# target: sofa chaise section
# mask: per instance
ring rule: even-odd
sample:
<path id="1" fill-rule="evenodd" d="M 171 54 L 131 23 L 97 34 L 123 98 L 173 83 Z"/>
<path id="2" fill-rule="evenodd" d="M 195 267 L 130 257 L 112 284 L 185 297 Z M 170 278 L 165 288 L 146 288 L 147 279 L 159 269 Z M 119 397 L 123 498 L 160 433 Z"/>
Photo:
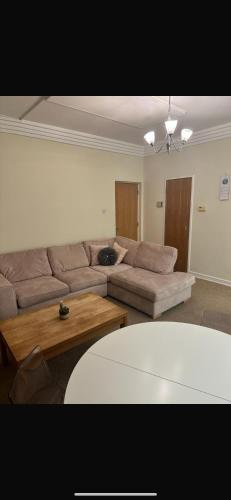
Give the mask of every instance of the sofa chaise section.
<path id="1" fill-rule="evenodd" d="M 156 318 L 161 315 L 164 311 L 178 304 L 187 300 L 191 297 L 191 288 L 195 281 L 195 277 L 187 273 L 174 272 L 174 267 L 177 257 L 177 249 L 170 247 L 147 242 L 140 242 L 134 258 L 134 267 L 126 272 L 111 275 L 108 287 L 108 294 L 113 297 L 134 307 Z"/>
<path id="2" fill-rule="evenodd" d="M 139 295 L 144 298 L 153 302 L 161 301 L 172 296 L 190 286 L 194 283 L 194 278 L 188 274 L 179 272 L 175 272 L 168 275 L 162 275 L 146 270 L 138 268 L 133 269 L 120 274 L 111 276 L 111 283 Z"/>
<path id="3" fill-rule="evenodd" d="M 166 275 L 161 275 L 148 270 L 135 268 L 126 272 L 111 276 L 108 286 L 108 294 L 113 297 L 141 310 L 155 318 L 159 316 L 166 310 L 190 298 L 191 294 L 191 286 L 195 283 L 195 278 L 189 274 L 177 272 Z"/>

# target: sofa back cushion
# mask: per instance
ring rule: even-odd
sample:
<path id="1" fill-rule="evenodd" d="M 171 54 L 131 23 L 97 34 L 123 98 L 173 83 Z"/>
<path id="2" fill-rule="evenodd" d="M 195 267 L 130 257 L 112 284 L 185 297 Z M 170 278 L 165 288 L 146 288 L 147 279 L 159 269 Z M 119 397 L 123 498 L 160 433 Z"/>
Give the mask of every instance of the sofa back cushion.
<path id="1" fill-rule="evenodd" d="M 89 261 L 83 246 L 83 244 L 74 244 L 59 246 L 48 247 L 48 255 L 51 267 L 54 274 L 80 268 L 89 266 Z"/>
<path id="2" fill-rule="evenodd" d="M 89 262 L 91 263 L 91 253 L 90 246 L 93 245 L 99 245 L 107 247 L 113 247 L 113 244 L 115 240 L 115 238 L 109 238 L 107 239 L 89 240 L 83 242 L 84 246 Z"/>
<path id="3" fill-rule="evenodd" d="M 128 250 L 123 247 L 121 247 L 115 240 L 113 247 L 113 248 L 117 253 L 117 259 L 115 263 L 115 265 L 119 265 L 124 259 L 126 254 L 127 254 Z"/>
<path id="4" fill-rule="evenodd" d="M 95 266 L 100 265 L 100 263 L 98 259 L 99 253 L 102 249 L 108 248 L 107 246 L 103 245 L 90 245 L 90 251 L 91 257 L 90 264 L 91 266 Z"/>
<path id="5" fill-rule="evenodd" d="M 116 242 L 122 247 L 127 249 L 128 251 L 125 256 L 123 260 L 123 263 L 133 266 L 134 266 L 134 263 L 137 251 L 140 245 L 140 242 L 124 237 L 120 236 L 117 236 L 116 238 Z"/>
<path id="6" fill-rule="evenodd" d="M 36 249 L 3 254 L 0 255 L 0 272 L 12 283 L 19 282 L 25 280 L 36 278 L 42 276 L 48 276 L 52 275 L 52 271 L 49 263 L 47 253 L 47 249 L 42 248 L 40 249 Z"/>
<path id="7" fill-rule="evenodd" d="M 172 247 L 160 245 L 154 243 L 148 242 L 141 242 L 136 255 L 135 262 L 135 267 L 137 267 L 152 271 L 156 273 L 163 274 L 168 274 L 174 272 L 174 266 L 176 262 L 177 258 L 177 249 Z"/>

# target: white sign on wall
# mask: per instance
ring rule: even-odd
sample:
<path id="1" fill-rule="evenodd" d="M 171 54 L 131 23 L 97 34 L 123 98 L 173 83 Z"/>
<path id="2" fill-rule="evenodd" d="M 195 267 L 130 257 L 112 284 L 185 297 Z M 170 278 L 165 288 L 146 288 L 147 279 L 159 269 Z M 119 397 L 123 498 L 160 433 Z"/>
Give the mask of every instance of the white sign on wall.
<path id="1" fill-rule="evenodd" d="M 221 176 L 220 181 L 219 199 L 223 201 L 224 200 L 229 200 L 230 186 L 230 177 L 229 175 L 228 175 Z"/>

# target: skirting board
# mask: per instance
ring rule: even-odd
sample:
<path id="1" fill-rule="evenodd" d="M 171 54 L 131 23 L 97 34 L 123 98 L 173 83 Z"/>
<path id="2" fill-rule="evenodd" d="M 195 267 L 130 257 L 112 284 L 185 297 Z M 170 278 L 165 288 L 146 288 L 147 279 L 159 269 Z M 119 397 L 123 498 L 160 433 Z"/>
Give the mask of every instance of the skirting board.
<path id="1" fill-rule="evenodd" d="M 193 274 L 196 278 L 204 280 L 213 282 L 219 284 L 227 286 L 231 286 L 231 281 L 219 278 L 212 276 L 207 275 L 195 272 L 191 270 L 190 269 L 189 273 Z"/>

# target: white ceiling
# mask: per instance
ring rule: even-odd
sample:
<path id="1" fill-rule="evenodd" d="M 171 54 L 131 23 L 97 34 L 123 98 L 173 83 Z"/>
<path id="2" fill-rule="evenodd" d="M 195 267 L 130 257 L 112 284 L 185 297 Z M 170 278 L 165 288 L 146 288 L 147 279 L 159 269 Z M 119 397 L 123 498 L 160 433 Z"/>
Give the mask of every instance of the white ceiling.
<path id="1" fill-rule="evenodd" d="M 167 117 L 168 109 L 168 96 L 51 96 L 41 102 L 25 116 L 25 120 L 52 125 L 128 142 L 143 145 L 143 136 L 146 131 L 155 128 L 158 140 L 164 136 L 164 121 Z M 172 96 L 172 117 L 179 120 L 178 130 L 184 127 L 192 128 L 195 132 L 207 128 L 231 122 L 231 96 Z M 42 96 L 0 96 L 0 114 L 16 118 L 20 117 L 40 100 Z"/>

